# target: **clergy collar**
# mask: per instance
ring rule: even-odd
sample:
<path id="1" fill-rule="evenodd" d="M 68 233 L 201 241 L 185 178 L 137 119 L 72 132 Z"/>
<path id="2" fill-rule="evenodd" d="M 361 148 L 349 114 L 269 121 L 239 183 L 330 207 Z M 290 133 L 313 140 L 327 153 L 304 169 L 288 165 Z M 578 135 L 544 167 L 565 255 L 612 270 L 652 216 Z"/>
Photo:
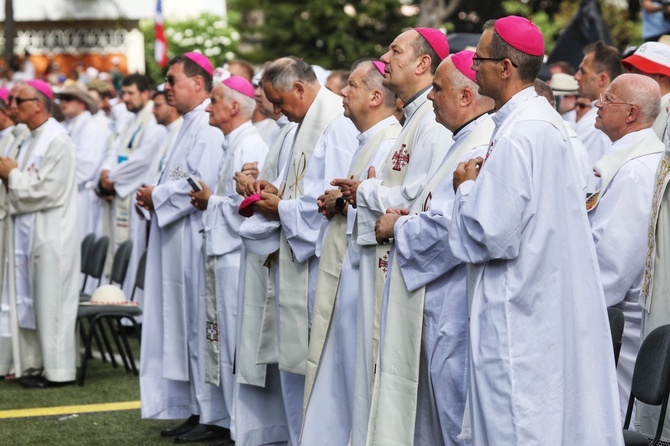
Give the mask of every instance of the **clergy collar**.
<path id="1" fill-rule="evenodd" d="M 240 125 L 227 135 L 224 136 L 224 138 L 228 147 L 231 147 L 235 141 L 244 131 L 250 127 L 254 127 L 250 119 Z"/>
<path id="2" fill-rule="evenodd" d="M 35 128 L 30 130 L 30 132 L 33 137 L 39 134 L 46 128 L 48 123 L 52 118 L 50 117 L 41 124 Z"/>
<path id="3" fill-rule="evenodd" d="M 364 132 L 361 133 L 356 137 L 359 142 L 359 147 L 364 145 L 375 135 L 389 125 L 397 123 L 397 119 L 394 115 L 390 115 L 390 116 L 380 121 Z"/>
<path id="4" fill-rule="evenodd" d="M 470 124 L 477 122 L 483 117 L 486 116 L 493 114 L 494 112 L 495 111 L 491 110 L 477 116 L 464 124 L 460 127 L 453 133 L 452 137 L 455 141 L 460 138 L 459 135 L 463 129 L 470 126 Z"/>
<path id="5" fill-rule="evenodd" d="M 403 112 L 406 119 L 405 126 L 407 122 L 420 106 L 424 104 L 427 100 L 428 93 L 432 87 L 432 85 L 429 85 L 407 101 L 403 108 Z"/>
<path id="6" fill-rule="evenodd" d="M 651 133 L 653 133 L 653 129 L 650 127 L 647 128 L 628 133 L 613 143 L 609 153 L 614 152 L 624 147 L 628 147 L 635 143 L 635 141 L 644 137 Z"/>
<path id="7" fill-rule="evenodd" d="M 277 125 L 281 128 L 284 128 L 289 122 L 288 118 L 284 115 L 281 115 L 276 121 Z"/>
<path id="8" fill-rule="evenodd" d="M 533 97 L 537 97 L 537 93 L 532 85 L 514 94 L 498 111 L 497 111 L 493 118 L 497 126 L 507 118 L 510 114 L 518 105 L 527 100 Z"/>
<path id="9" fill-rule="evenodd" d="M 199 116 L 200 112 L 203 112 L 210 102 L 210 98 L 208 96 L 205 100 L 191 110 L 183 115 L 184 121 L 189 121 L 193 119 L 195 118 L 193 117 Z"/>

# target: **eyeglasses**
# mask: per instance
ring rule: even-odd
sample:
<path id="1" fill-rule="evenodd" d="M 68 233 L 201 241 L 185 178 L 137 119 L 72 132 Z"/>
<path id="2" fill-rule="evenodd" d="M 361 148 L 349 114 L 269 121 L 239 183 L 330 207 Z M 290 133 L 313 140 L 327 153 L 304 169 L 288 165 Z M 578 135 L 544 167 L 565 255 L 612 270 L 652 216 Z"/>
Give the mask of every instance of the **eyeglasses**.
<path id="1" fill-rule="evenodd" d="M 16 102 L 17 106 L 21 106 L 24 102 L 35 101 L 39 99 L 35 97 L 31 98 L 25 98 L 15 97 L 10 95 L 9 97 L 8 95 L 7 103 L 10 104 L 14 101 Z"/>
<path id="2" fill-rule="evenodd" d="M 607 98 L 602 94 L 600 94 L 600 99 L 599 97 L 600 102 L 603 107 L 607 105 L 625 105 L 634 106 L 636 105 L 631 103 L 625 102 L 618 102 L 612 101 Z"/>
<path id="3" fill-rule="evenodd" d="M 489 61 L 499 62 L 510 58 L 489 58 L 474 56 L 472 60 L 472 64 L 476 67 L 480 66 L 482 62 Z M 513 67 L 518 68 L 518 65 L 514 63 L 514 62 L 510 60 L 510 64 L 511 63 Z"/>
<path id="4" fill-rule="evenodd" d="M 173 76 L 166 76 L 164 79 L 165 83 L 169 84 L 171 87 L 175 85 L 176 83 L 181 81 L 187 79 L 191 78 L 193 76 L 186 76 L 182 78 L 176 78 Z"/>

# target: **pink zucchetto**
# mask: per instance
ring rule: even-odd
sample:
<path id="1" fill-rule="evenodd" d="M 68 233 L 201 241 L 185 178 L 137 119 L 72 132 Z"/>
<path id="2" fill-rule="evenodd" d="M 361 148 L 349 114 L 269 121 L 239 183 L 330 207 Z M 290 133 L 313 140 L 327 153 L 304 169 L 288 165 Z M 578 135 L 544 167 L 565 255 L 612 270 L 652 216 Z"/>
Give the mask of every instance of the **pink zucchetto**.
<path id="1" fill-rule="evenodd" d="M 542 34 L 538 27 L 528 19 L 518 16 L 508 16 L 495 21 L 495 30 L 502 39 L 504 41 L 511 46 L 521 52 L 533 56 L 544 56 L 544 39 Z"/>
<path id="2" fill-rule="evenodd" d="M 10 90 L 6 88 L 0 88 L 0 98 L 3 102 L 7 103 Z"/>
<path id="3" fill-rule="evenodd" d="M 200 53 L 194 52 L 188 52 L 184 53 L 184 57 L 186 57 L 195 63 L 202 68 L 211 75 L 213 74 L 213 67 L 210 61 L 207 57 Z"/>
<path id="4" fill-rule="evenodd" d="M 441 60 L 447 57 L 449 53 L 449 47 L 447 37 L 444 33 L 437 29 L 431 28 L 413 28 L 422 36 L 423 36 Z"/>
<path id="5" fill-rule="evenodd" d="M 377 68 L 382 75 L 386 74 L 385 73 L 385 63 L 381 62 L 382 61 L 374 60 L 376 61 L 372 61 L 373 65 Z"/>
<path id="6" fill-rule="evenodd" d="M 460 72 L 465 76 L 474 82 L 476 82 L 476 75 L 475 71 L 471 69 L 475 52 L 470 50 L 464 50 L 452 55 L 451 56 L 451 61 Z"/>
<path id="7" fill-rule="evenodd" d="M 54 96 L 52 91 L 49 85 L 45 81 L 39 80 L 29 80 L 24 82 L 29 85 L 44 95 L 51 100 L 53 100 Z"/>
<path id="8" fill-rule="evenodd" d="M 255 100 L 254 92 L 254 88 L 252 84 L 245 78 L 241 76 L 232 76 L 222 81 L 222 84 L 251 98 Z"/>

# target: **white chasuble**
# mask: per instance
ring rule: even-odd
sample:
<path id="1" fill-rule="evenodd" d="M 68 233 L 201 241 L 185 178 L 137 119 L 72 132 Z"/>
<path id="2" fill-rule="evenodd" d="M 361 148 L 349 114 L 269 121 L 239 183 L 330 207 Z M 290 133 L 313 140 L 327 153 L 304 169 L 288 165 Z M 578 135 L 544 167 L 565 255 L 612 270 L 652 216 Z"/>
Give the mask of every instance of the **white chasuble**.
<path id="1" fill-rule="evenodd" d="M 306 416 L 312 392 L 312 386 L 317 375 L 326 340 L 330 332 L 334 309 L 338 293 L 343 263 L 348 242 L 346 216 L 336 215 L 330 220 L 326 229 L 318 270 L 312 327 L 310 338 L 303 412 Z M 384 127 L 378 130 L 356 154 L 346 178 L 360 178 L 367 175 L 366 169 L 376 152 L 388 141 L 395 140 L 401 131 L 401 125 L 394 119 L 383 120 Z"/>
<path id="2" fill-rule="evenodd" d="M 494 116 L 496 127 L 487 157 L 475 181 L 465 181 L 457 189 L 448 243 L 454 255 L 468 264 L 468 276 L 470 363 L 470 408 L 473 445 L 509 444 L 578 445 L 605 444 L 619 446 L 623 444 L 616 377 L 610 331 L 595 249 L 582 198 L 583 194 L 568 136 L 558 114 L 531 86 L 515 94 Z"/>
<path id="3" fill-rule="evenodd" d="M 410 290 L 402 275 L 417 273 L 413 271 L 402 274 L 397 255 L 394 253 L 383 314 L 382 333 L 378 383 L 374 390 L 379 392 L 376 417 L 371 423 L 372 437 L 369 444 L 385 444 L 389 441 L 395 441 L 401 444 L 413 444 L 415 436 L 415 422 L 417 415 L 417 395 L 419 384 L 420 353 L 429 354 L 422 345 L 422 334 L 433 336 L 434 324 L 430 317 L 424 318 L 424 301 L 426 297 L 426 285 Z M 459 141 L 456 134 L 456 141 L 445 159 L 423 189 L 421 194 L 411 207 L 411 215 L 431 210 L 431 201 L 445 180 L 450 188 L 453 172 L 459 163 L 474 157 L 471 150 L 488 144 L 495 124 L 488 113 L 470 124 L 470 128 L 464 128 L 464 137 Z M 454 301 L 450 317 L 461 320 L 464 332 L 466 325 L 466 314 L 459 314 L 458 308 L 465 309 L 466 295 L 455 294 L 441 299 Z M 448 253 L 444 253 L 434 262 L 445 262 L 447 271 L 461 266 L 462 262 Z M 462 355 L 451 358 L 439 358 L 445 361 L 456 361 L 463 371 L 467 366 Z M 461 388 L 459 400 L 450 401 L 449 405 L 462 407 L 465 403 L 465 389 Z M 459 290 L 456 284 L 449 284 L 450 289 Z M 459 430 L 451 441 L 445 438 L 448 443 L 454 443 Z M 463 413 L 461 408 L 461 420 L 456 420 L 460 428 Z M 454 380 L 451 385 L 457 386 L 458 375 Z M 452 207 L 441 211 L 451 213 Z M 431 364 L 433 358 L 428 358 L 426 363 Z M 448 383 L 435 383 L 438 387 Z M 426 312 L 431 311 L 432 301 Z M 433 345 L 424 345 L 432 350 Z M 418 436 L 423 433 L 416 430 Z M 463 283 L 465 277 L 463 268 Z"/>
<path id="4" fill-rule="evenodd" d="M 302 375 L 306 374 L 306 364 L 308 348 L 309 317 L 308 312 L 309 267 L 308 256 L 296 257 L 293 249 L 287 238 L 286 228 L 282 227 L 279 254 L 279 369 Z M 304 178 L 315 147 L 328 125 L 342 113 L 340 97 L 322 87 L 298 128 L 294 143 L 292 156 L 287 167 L 288 171 L 282 195 L 282 205 L 286 206 L 290 200 L 300 201 L 305 192 Z M 314 203 L 314 210 L 316 214 L 316 203 Z"/>
<path id="5" fill-rule="evenodd" d="M 365 444 L 370 407 L 370 401 L 378 354 L 380 313 L 383 289 L 389 264 L 390 244 L 377 245 L 374 233 L 374 223 L 391 207 L 407 208 L 418 196 L 427 180 L 443 159 L 452 143 L 451 132 L 436 122 L 431 101 L 427 100 L 428 88 L 405 107 L 406 120 L 402 130 L 390 152 L 385 163 L 383 178 L 369 179 L 360 184 L 357 191 L 357 220 L 352 237 L 360 248 L 359 306 L 358 311 L 355 383 L 354 398 L 354 421 L 352 429 L 352 445 Z"/>

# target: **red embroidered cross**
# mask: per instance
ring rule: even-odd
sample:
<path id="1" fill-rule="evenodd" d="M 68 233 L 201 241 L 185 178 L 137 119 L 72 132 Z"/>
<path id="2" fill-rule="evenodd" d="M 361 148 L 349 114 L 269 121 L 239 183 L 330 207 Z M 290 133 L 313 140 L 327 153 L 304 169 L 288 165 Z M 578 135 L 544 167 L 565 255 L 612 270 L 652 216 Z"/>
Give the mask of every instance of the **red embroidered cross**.
<path id="1" fill-rule="evenodd" d="M 388 266 L 388 256 L 390 252 L 389 250 L 385 255 L 378 259 L 378 268 L 382 269 L 382 270 L 385 275 L 387 274 Z"/>
<path id="2" fill-rule="evenodd" d="M 395 152 L 392 158 L 393 162 L 393 170 L 397 171 L 401 171 L 402 168 L 406 166 L 409 161 L 409 156 L 408 151 L 406 147 L 406 144 L 402 144 L 399 150 Z"/>

